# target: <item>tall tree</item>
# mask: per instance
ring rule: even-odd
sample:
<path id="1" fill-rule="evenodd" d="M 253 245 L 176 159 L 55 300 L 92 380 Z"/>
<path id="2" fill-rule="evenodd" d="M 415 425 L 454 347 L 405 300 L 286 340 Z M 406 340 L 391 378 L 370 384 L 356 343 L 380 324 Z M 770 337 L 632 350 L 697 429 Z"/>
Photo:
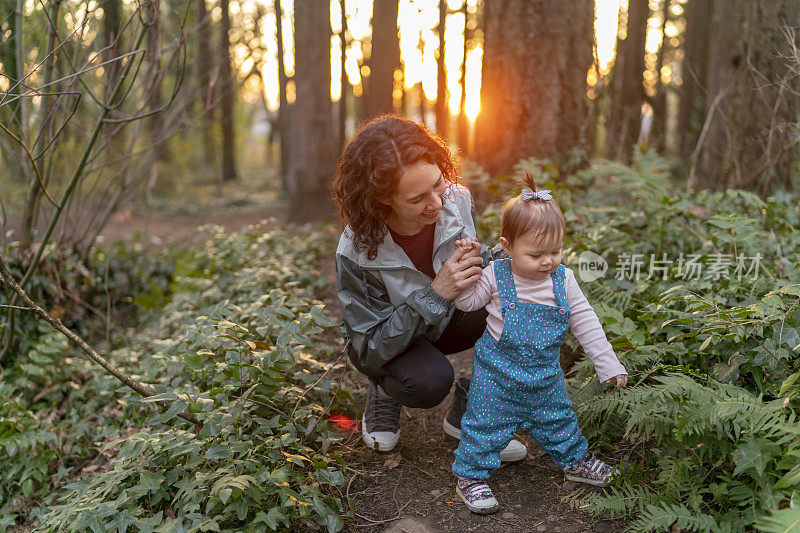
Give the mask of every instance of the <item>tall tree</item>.
<path id="1" fill-rule="evenodd" d="M 394 73 L 400 66 L 400 58 L 398 20 L 398 0 L 375 0 L 373 6 L 372 29 L 372 41 L 369 68 L 370 72 L 366 92 L 366 113 L 365 120 L 383 113 L 390 113 L 394 111 L 393 101 Z"/>
<path id="2" fill-rule="evenodd" d="M 466 66 L 468 50 L 468 44 L 472 34 L 470 27 L 470 18 L 469 14 L 468 1 L 464 0 L 462 7 L 462 11 L 464 18 L 464 39 L 462 60 L 460 66 L 460 82 L 461 93 L 459 103 L 459 109 L 457 127 L 457 140 L 460 147 L 462 155 L 467 156 L 469 149 L 469 128 L 466 113 L 466 94 L 467 90 L 466 83 Z"/>
<path id="3" fill-rule="evenodd" d="M 667 119 L 666 113 L 667 109 L 666 101 L 667 87 L 663 83 L 662 71 L 666 60 L 667 52 L 669 45 L 669 39 L 667 35 L 667 26 L 670 15 L 671 0 L 661 0 L 661 26 L 660 30 L 661 38 L 661 43 L 658 50 L 655 71 L 656 80 L 655 87 L 656 92 L 654 97 L 651 102 L 651 106 L 653 110 L 653 124 L 649 144 L 662 153 L 665 148 Z"/>
<path id="4" fill-rule="evenodd" d="M 104 71 L 106 82 L 106 94 L 111 94 L 118 79 L 122 69 L 122 62 L 114 59 L 119 58 L 122 45 L 121 40 L 122 8 L 122 4 L 121 0 L 105 0 L 102 2 L 103 14 L 103 45 L 105 49 L 104 57 L 106 61 L 112 61 L 104 67 Z"/>
<path id="5" fill-rule="evenodd" d="M 292 221 L 305 221 L 323 219 L 333 214 L 327 190 L 334 166 L 334 142 L 330 88 L 331 79 L 330 62 L 330 0 L 305 0 L 295 3 L 295 75 L 296 99 L 293 106 L 291 135 L 292 145 L 287 183 L 290 197 L 289 216 Z"/>
<path id="6" fill-rule="evenodd" d="M 220 124 L 222 136 L 222 158 L 221 177 L 223 181 L 235 180 L 237 176 L 235 167 L 234 108 L 234 100 L 236 93 L 231 64 L 229 35 L 231 26 L 229 8 L 229 0 L 220 0 L 221 16 L 219 49 L 220 53 Z"/>
<path id="7" fill-rule="evenodd" d="M 592 63 L 594 4 L 593 0 L 580 0 L 572 2 L 555 2 L 544 0 L 487 0 L 484 4 L 484 55 L 482 68 L 481 109 L 477 119 L 474 158 L 491 174 L 506 172 L 520 159 L 532 156 L 566 161 L 572 148 L 587 150 L 590 145 L 589 132 L 586 126 L 587 115 L 586 74 Z"/>
<path id="8" fill-rule="evenodd" d="M 630 162 L 633 146 L 638 142 L 641 126 L 641 107 L 645 96 L 643 82 L 645 46 L 647 23 L 650 14 L 648 0 L 629 0 L 627 13 L 626 36 L 624 40 L 618 42 L 612 78 L 610 113 L 606 122 L 607 132 L 606 156 Z"/>
<path id="9" fill-rule="evenodd" d="M 682 44 L 683 58 L 681 65 L 681 83 L 677 127 L 679 152 L 685 160 L 689 160 L 696 145 L 702 124 L 706 98 L 708 63 L 708 52 L 712 1 L 708 0 L 690 0 L 685 10 L 686 28 Z"/>
<path id="10" fill-rule="evenodd" d="M 15 14 L 17 1 L 13 0 L 0 0 L 0 21 L 8 21 L 7 29 L 3 39 L 0 39 L 0 61 L 3 65 L 3 76 L 8 76 L 7 80 L 9 84 L 8 94 L 9 98 L 16 94 L 22 93 L 22 87 L 16 84 L 18 80 L 17 55 L 17 42 L 15 28 Z M 22 97 L 9 105 L 3 111 L 9 115 L 2 115 L 4 122 L 18 137 L 20 133 L 19 129 L 21 122 L 21 105 Z"/>
<path id="11" fill-rule="evenodd" d="M 205 0 L 195 0 L 195 16 L 197 20 L 197 61 L 196 65 L 198 92 L 200 107 L 203 117 L 202 138 L 203 136 L 204 159 L 207 165 L 214 165 L 216 152 L 213 133 L 215 128 L 215 110 L 212 82 L 212 72 L 214 68 L 214 63 L 211 51 L 211 34 L 210 17 Z"/>
<path id="12" fill-rule="evenodd" d="M 349 86 L 347 76 L 345 69 L 346 63 L 347 33 L 346 0 L 339 0 L 340 12 L 340 24 L 341 28 L 340 37 L 340 82 L 341 92 L 338 115 L 339 144 L 340 148 L 344 147 L 346 140 L 346 135 L 345 131 L 347 111 L 347 96 L 349 92 Z"/>
<path id="13" fill-rule="evenodd" d="M 800 44 L 797 29 L 800 25 L 800 3 L 790 0 L 713 0 L 708 67 L 708 92 L 704 139 L 702 134 L 699 148 L 701 155 L 696 171 L 691 174 L 690 188 L 696 185 L 719 190 L 726 188 L 750 188 L 766 194 L 777 188 L 791 188 L 792 163 L 796 159 L 798 138 L 794 129 L 800 109 L 800 80 L 792 69 L 798 69 L 796 51 Z"/>
<path id="14" fill-rule="evenodd" d="M 283 14 L 281 0 L 274 0 L 273 4 L 276 18 L 277 59 L 279 90 L 279 112 L 278 120 L 280 135 L 280 171 L 281 179 L 285 189 L 288 171 L 290 152 L 290 124 L 289 115 L 290 111 L 287 98 L 287 77 L 285 71 L 284 59 L 283 28 L 282 20 Z"/>
<path id="15" fill-rule="evenodd" d="M 154 145 L 154 159 L 158 161 L 167 159 L 168 150 L 163 138 L 164 134 L 164 116 L 160 109 L 163 105 L 162 96 L 162 89 L 164 73 L 161 63 L 161 36 L 162 32 L 160 0 L 154 0 L 147 5 L 147 14 L 149 18 L 148 43 L 147 55 L 149 67 L 146 83 L 150 88 L 150 102 L 151 112 L 155 112 L 150 118 L 149 125 L 151 141 Z M 157 169 L 154 164 L 152 171 L 154 172 L 151 182 L 155 180 Z"/>
<path id="16" fill-rule="evenodd" d="M 447 11 L 447 0 L 439 0 L 439 15 L 438 32 L 439 42 L 437 62 L 437 99 L 435 105 L 436 129 L 437 133 L 445 139 L 449 137 L 450 116 L 448 108 L 447 87 L 445 65 L 445 31 Z"/>

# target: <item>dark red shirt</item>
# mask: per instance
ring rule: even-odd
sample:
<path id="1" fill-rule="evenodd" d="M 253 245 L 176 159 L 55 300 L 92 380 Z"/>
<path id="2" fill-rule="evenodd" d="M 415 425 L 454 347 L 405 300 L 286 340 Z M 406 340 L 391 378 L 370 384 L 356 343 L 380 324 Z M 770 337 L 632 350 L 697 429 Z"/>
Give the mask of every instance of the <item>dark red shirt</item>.
<path id="1" fill-rule="evenodd" d="M 389 227 L 389 231 L 394 242 L 400 246 L 418 270 L 426 274 L 431 278 L 435 277 L 432 260 L 435 224 L 433 223 L 424 227 L 420 232 L 414 235 L 401 235 L 395 232 Z"/>

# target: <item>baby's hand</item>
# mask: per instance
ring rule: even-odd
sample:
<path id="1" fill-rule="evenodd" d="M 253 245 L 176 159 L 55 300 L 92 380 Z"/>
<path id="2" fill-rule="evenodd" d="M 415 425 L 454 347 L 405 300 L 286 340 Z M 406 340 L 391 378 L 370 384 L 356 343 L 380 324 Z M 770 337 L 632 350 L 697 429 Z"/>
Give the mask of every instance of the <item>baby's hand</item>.
<path id="1" fill-rule="evenodd" d="M 465 239 L 460 239 L 455 241 L 455 246 L 460 248 L 467 252 L 470 252 L 476 249 L 480 253 L 480 243 L 476 237 L 469 237 Z"/>
<path id="2" fill-rule="evenodd" d="M 615 376 L 604 381 L 604 383 L 611 383 L 615 381 L 617 388 L 622 388 L 626 387 L 627 383 L 627 374 L 621 374 L 616 376 Z"/>

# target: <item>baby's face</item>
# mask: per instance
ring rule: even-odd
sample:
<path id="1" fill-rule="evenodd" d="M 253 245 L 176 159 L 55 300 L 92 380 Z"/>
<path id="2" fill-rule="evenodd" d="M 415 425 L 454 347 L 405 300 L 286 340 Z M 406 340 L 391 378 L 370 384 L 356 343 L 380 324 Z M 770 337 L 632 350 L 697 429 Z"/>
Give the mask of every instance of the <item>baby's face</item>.
<path id="1" fill-rule="evenodd" d="M 563 240 L 556 242 L 543 242 L 541 238 L 532 233 L 528 233 L 518 237 L 514 240 L 513 245 L 509 245 L 506 239 L 500 238 L 503 248 L 511 259 L 512 270 L 516 275 L 536 281 L 541 281 L 547 278 L 561 263 Z"/>

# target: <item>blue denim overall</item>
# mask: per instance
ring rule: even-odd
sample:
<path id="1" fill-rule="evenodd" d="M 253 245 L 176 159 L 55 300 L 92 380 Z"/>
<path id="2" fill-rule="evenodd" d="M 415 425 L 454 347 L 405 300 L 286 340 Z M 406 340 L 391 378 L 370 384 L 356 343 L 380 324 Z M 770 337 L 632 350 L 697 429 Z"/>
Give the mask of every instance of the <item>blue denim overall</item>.
<path id="1" fill-rule="evenodd" d="M 469 390 L 466 412 L 461 423 L 461 441 L 455 452 L 454 473 L 464 478 L 485 479 L 500 466 L 499 452 L 508 444 L 517 429 L 524 428 L 562 469 L 572 466 L 587 453 L 588 443 L 579 430 L 576 414 L 568 397 L 559 356 L 569 325 L 570 310 L 565 293 L 565 269 L 562 264 L 551 275 L 557 306 L 518 301 L 509 259 L 494 261 L 495 277 L 499 291 L 504 325 L 500 339 L 496 341 L 487 329 L 476 344 L 473 375 Z"/>

